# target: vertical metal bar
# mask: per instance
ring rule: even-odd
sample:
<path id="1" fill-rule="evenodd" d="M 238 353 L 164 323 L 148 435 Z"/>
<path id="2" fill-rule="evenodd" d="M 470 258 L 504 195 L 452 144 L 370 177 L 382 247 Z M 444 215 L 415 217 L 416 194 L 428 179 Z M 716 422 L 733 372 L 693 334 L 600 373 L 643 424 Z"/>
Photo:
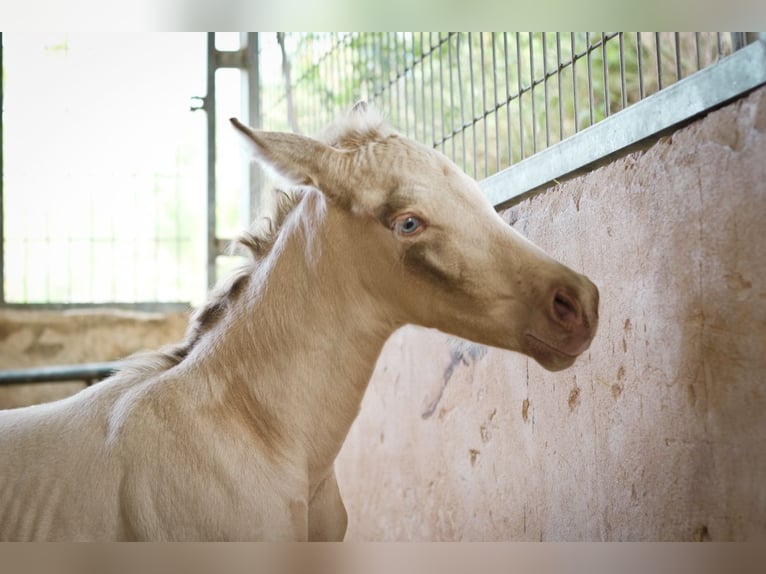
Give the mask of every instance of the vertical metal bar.
<path id="1" fill-rule="evenodd" d="M 601 34 L 602 52 L 602 64 L 604 84 L 604 94 L 605 116 L 607 118 L 610 114 L 610 101 L 609 86 L 608 65 L 607 42 L 606 35 L 603 31 Z"/>
<path id="2" fill-rule="evenodd" d="M 393 73 L 391 80 L 391 96 L 394 101 L 396 109 L 396 118 L 397 128 L 404 129 L 401 114 L 401 99 L 399 96 L 399 62 L 398 39 L 395 32 L 391 32 L 392 36 L 388 36 L 389 57 L 393 57 L 392 69 Z"/>
<path id="3" fill-rule="evenodd" d="M 677 80 L 681 80 L 683 75 L 682 68 L 680 46 L 680 34 L 675 31 L 674 36 L 675 52 L 676 66 L 676 70 Z"/>
<path id="4" fill-rule="evenodd" d="M 337 112 L 337 108 L 342 105 L 342 76 L 340 66 L 340 62 L 341 44 L 340 33 L 334 33 L 330 56 L 333 66 L 334 90 L 334 98 L 331 106 L 327 111 L 329 115 L 325 121 L 331 121 L 331 119 Z"/>
<path id="5" fill-rule="evenodd" d="M 435 92 L 434 88 L 436 81 L 434 74 L 433 63 L 437 53 L 436 51 L 432 51 L 429 60 L 429 69 L 430 75 L 429 80 L 431 111 L 431 141 L 435 143 L 437 140 L 435 116 Z M 429 49 L 434 50 L 433 46 L 433 40 L 432 36 L 433 32 L 429 32 Z M 439 48 L 439 59 L 441 56 L 441 52 Z M 441 100 L 441 89 L 440 91 L 440 102 Z"/>
<path id="6" fill-rule="evenodd" d="M 361 43 L 362 32 L 350 32 L 348 45 L 349 53 L 349 60 L 351 68 L 349 75 L 351 79 L 350 100 L 350 105 L 354 104 L 361 99 L 362 94 L 364 87 L 364 80 L 361 74 L 361 67 L 359 63 L 361 59 L 362 48 Z"/>
<path id="7" fill-rule="evenodd" d="M 533 143 L 533 153 L 537 153 L 537 127 L 536 116 L 535 87 L 534 50 L 533 32 L 528 32 L 528 43 L 530 70 L 530 95 L 532 110 L 531 118 L 532 122 L 531 127 Z"/>
<path id="8" fill-rule="evenodd" d="M 377 73 L 377 65 L 378 59 L 375 52 L 375 43 L 376 33 L 364 33 L 364 51 L 363 72 L 367 88 L 366 100 L 372 101 L 376 99 L 374 96 L 377 92 L 377 87 L 374 79 L 379 77 L 379 73 Z M 372 63 L 372 70 L 369 69 Z"/>
<path id="9" fill-rule="evenodd" d="M 244 47 L 244 63 L 246 67 L 242 76 L 242 112 L 248 124 L 257 129 L 262 129 L 261 95 L 260 90 L 259 32 L 242 33 L 241 43 Z M 261 189 L 262 173 L 258 163 L 249 161 L 245 168 L 245 173 L 243 205 L 244 219 L 243 224 L 246 229 L 262 206 Z"/>
<path id="10" fill-rule="evenodd" d="M 507 133 L 508 163 L 509 166 L 513 164 L 512 142 L 511 115 L 511 108 L 510 101 L 511 97 L 510 88 L 510 66 L 508 52 L 508 43 L 507 39 L 508 33 L 504 31 L 503 36 L 504 68 L 505 72 L 506 103 Z"/>
<path id="11" fill-rule="evenodd" d="M 367 92 L 363 94 L 366 101 L 373 102 L 376 91 L 376 87 L 374 83 L 374 78 L 378 76 L 375 71 L 377 59 L 374 52 L 374 45 L 375 33 L 362 33 L 363 41 L 363 48 L 361 56 L 361 67 Z M 372 72 L 370 68 L 371 63 L 373 67 Z"/>
<path id="12" fill-rule="evenodd" d="M 317 53 L 316 42 L 312 41 L 311 46 L 313 66 L 316 68 L 316 73 L 312 75 L 313 85 L 313 94 L 315 94 L 315 98 L 312 98 L 314 103 L 313 108 L 314 110 L 313 115 L 314 129 L 319 121 L 322 111 L 322 91 L 323 87 L 320 82 L 325 77 L 322 73 L 322 64 Z"/>
<path id="13" fill-rule="evenodd" d="M 348 51 L 347 62 L 347 75 L 349 84 L 348 95 L 348 106 L 349 108 L 359 100 L 363 83 L 362 79 L 359 75 L 359 67 L 357 63 L 361 49 L 360 43 L 356 41 L 356 37 L 361 33 L 348 32 L 347 51 Z"/>
<path id="14" fill-rule="evenodd" d="M 372 70 L 368 69 L 368 73 L 371 73 L 372 83 L 374 87 L 374 93 L 377 94 L 376 99 L 381 110 L 383 110 L 385 105 L 385 67 L 383 59 L 383 45 L 382 40 L 383 36 L 382 32 L 372 33 L 371 60 L 373 64 Z"/>
<path id="15" fill-rule="evenodd" d="M 460 117 L 460 127 L 462 150 L 462 169 L 467 172 L 468 170 L 467 162 L 466 141 L 465 135 L 466 135 L 464 106 L 463 87 L 461 60 L 461 53 L 460 46 L 461 36 L 459 32 L 457 35 L 456 47 L 457 57 L 457 78 L 459 93 Z"/>
<path id="16" fill-rule="evenodd" d="M 3 125 L 3 104 L 4 100 L 3 81 L 4 76 L 3 71 L 3 56 L 3 35 L 0 31 L 0 304 L 5 303 L 5 260 L 4 256 L 5 250 L 4 221 L 4 189 L 3 185 L 4 179 L 4 170 L 3 158 L 4 154 Z"/>
<path id="17" fill-rule="evenodd" d="M 589 125 L 594 125 L 594 99 L 593 88 L 592 65 L 592 57 L 590 37 L 590 33 L 586 31 L 586 51 L 587 73 L 589 107 Z"/>
<path id="18" fill-rule="evenodd" d="M 547 48 L 547 35 L 544 31 L 542 34 L 543 77 L 544 93 L 544 104 L 545 126 L 545 141 L 546 149 L 550 144 L 549 94 L 548 77 Z"/>
<path id="19" fill-rule="evenodd" d="M 370 63 L 375 61 L 371 54 L 371 41 L 375 36 L 371 33 L 366 33 L 362 32 L 360 35 L 360 52 L 358 66 L 359 64 L 362 81 L 364 85 L 364 90 L 360 92 L 360 99 L 364 99 L 365 101 L 372 102 L 375 89 L 372 79 L 376 74 L 370 74 L 369 67 Z"/>
<path id="20" fill-rule="evenodd" d="M 342 59 L 343 57 L 343 48 L 344 38 L 341 32 L 337 32 L 336 34 L 333 52 L 333 60 L 335 64 L 336 76 L 336 95 L 334 109 L 330 111 L 335 115 L 337 114 L 337 110 L 342 110 L 345 106 L 344 82 L 345 78 Z"/>
<path id="21" fill-rule="evenodd" d="M 380 92 L 380 105 L 381 109 L 385 109 L 385 100 L 387 95 L 386 90 L 386 78 L 387 66 L 385 62 L 383 44 L 384 32 L 379 32 L 374 34 L 373 52 L 374 50 L 374 68 L 373 72 L 375 76 L 375 82 L 380 87 L 376 90 Z M 391 111 L 389 106 L 386 113 L 390 115 Z"/>
<path id="22" fill-rule="evenodd" d="M 572 72 L 573 86 L 573 92 L 574 96 L 573 100 L 574 114 L 574 128 L 576 134 L 579 130 L 579 116 L 578 103 L 577 82 L 576 63 L 577 65 L 576 50 L 575 34 L 573 31 L 570 36 L 571 44 Z"/>
<path id="23" fill-rule="evenodd" d="M 699 71 L 701 67 L 700 40 L 700 33 L 696 31 L 694 35 L 695 36 L 695 40 L 696 62 L 696 70 Z"/>
<path id="24" fill-rule="evenodd" d="M 639 83 L 639 100 L 643 100 L 645 96 L 644 76 L 643 71 L 643 51 L 642 47 L 641 32 L 636 32 L 637 40 L 636 48 L 637 52 L 637 63 Z"/>
<path id="25" fill-rule="evenodd" d="M 360 88 L 355 100 L 363 100 L 371 103 L 374 89 L 370 82 L 370 76 L 368 72 L 368 62 L 371 61 L 369 54 L 369 43 L 370 33 L 359 32 L 357 38 L 357 49 L 358 47 L 356 62 Z"/>
<path id="26" fill-rule="evenodd" d="M 341 76 L 343 80 L 342 95 L 343 93 L 343 109 L 347 110 L 352 104 L 354 80 L 353 75 L 353 66 L 350 74 L 349 71 L 349 61 L 353 59 L 353 54 L 350 43 L 352 39 L 353 32 L 347 32 L 340 47 L 340 51 L 339 58 L 341 66 Z"/>
<path id="27" fill-rule="evenodd" d="M 336 76 L 337 93 L 335 105 L 335 109 L 331 110 L 332 117 L 336 115 L 338 111 L 343 109 L 346 105 L 345 84 L 346 77 L 343 65 L 344 44 L 345 38 L 341 33 L 336 33 L 336 41 L 333 54 L 333 58 L 335 65 L 337 77 Z"/>
<path id="28" fill-rule="evenodd" d="M 474 79 L 473 53 L 472 46 L 472 36 L 471 32 L 468 32 L 468 50 L 469 72 L 470 105 L 471 107 L 469 117 L 472 135 L 473 177 L 477 179 L 477 142 L 476 131 L 477 127 L 476 118 L 475 92 L 474 88 L 475 84 Z"/>
<path id="29" fill-rule="evenodd" d="M 619 36 L 620 71 L 621 93 L 621 109 L 625 109 L 627 106 L 627 95 L 626 78 L 625 63 L 624 40 L 624 33 L 620 31 Z"/>
<path id="30" fill-rule="evenodd" d="M 335 33 L 330 32 L 327 37 L 328 49 L 319 57 L 322 57 L 326 72 L 322 75 L 325 79 L 327 97 L 320 108 L 321 114 L 320 124 L 326 121 L 328 110 L 332 108 L 336 99 L 337 95 L 335 67 L 335 58 L 333 57 L 334 45 L 336 40 Z"/>
<path id="31" fill-rule="evenodd" d="M 384 63 L 383 46 L 383 32 L 378 32 L 373 35 L 372 51 L 373 53 L 373 68 L 372 72 L 373 76 L 373 81 L 376 86 L 375 93 L 379 93 L 380 109 L 383 110 L 385 106 L 385 74 L 386 68 Z M 390 110 L 386 113 L 390 114 Z"/>
<path id="32" fill-rule="evenodd" d="M 389 50 L 391 50 L 391 45 L 393 44 L 393 48 L 391 52 L 393 56 L 393 76 L 391 79 L 391 96 L 395 101 L 396 109 L 397 127 L 403 129 L 401 118 L 401 99 L 399 96 L 399 82 L 398 78 L 399 74 L 399 62 L 398 39 L 395 32 L 393 32 L 393 43 L 389 37 Z"/>
<path id="33" fill-rule="evenodd" d="M 387 55 L 384 51 L 384 32 L 379 32 L 376 37 L 377 43 L 377 52 L 376 59 L 380 64 L 380 70 L 378 75 L 380 84 L 381 108 L 385 107 L 385 101 L 387 96 L 389 97 L 388 112 L 389 117 L 393 117 L 390 101 L 390 94 L 387 93 L 386 78 L 388 70 L 388 64 L 386 60 Z"/>
<path id="34" fill-rule="evenodd" d="M 517 66 L 516 70 L 517 74 L 517 89 L 519 117 L 519 131 L 520 153 L 519 159 L 523 160 L 525 156 L 524 145 L 524 138 L 523 119 L 524 117 L 522 104 L 521 63 L 520 38 L 520 33 L 516 31 L 516 52 Z"/>
<path id="35" fill-rule="evenodd" d="M 397 62 L 399 51 L 401 54 L 402 59 L 401 70 L 401 77 L 404 85 L 403 90 L 405 125 L 405 132 L 409 137 L 413 137 L 410 131 L 409 124 L 409 107 L 408 86 L 406 52 L 406 36 L 402 36 L 402 40 L 401 51 L 398 47 L 398 39 L 396 40 L 397 44 Z M 398 33 L 395 33 L 395 38 L 397 38 Z"/>
<path id="36" fill-rule="evenodd" d="M 455 134 L 455 118 L 454 95 L 454 91 L 452 57 L 452 45 L 451 36 L 448 36 L 448 57 L 449 75 L 450 97 L 450 101 L 451 135 L 450 134 L 451 142 L 451 148 L 452 152 L 451 157 L 452 161 L 456 161 Z M 459 43 L 459 34 L 457 37 Z"/>
<path id="37" fill-rule="evenodd" d="M 382 73 L 378 70 L 378 66 L 380 59 L 380 55 L 376 48 L 378 35 L 377 33 L 369 33 L 365 35 L 365 50 L 364 73 L 366 78 L 368 89 L 368 100 L 375 103 L 382 111 L 382 102 L 378 104 L 378 98 L 383 96 L 381 91 L 380 95 L 377 82 L 381 77 Z"/>
<path id="38" fill-rule="evenodd" d="M 419 141 L 418 130 L 419 119 L 418 112 L 417 81 L 416 77 L 417 73 L 416 67 L 418 63 L 415 57 L 415 32 L 410 32 L 410 43 L 412 58 L 411 75 L 412 97 L 413 134 L 415 139 Z M 405 56 L 407 52 L 405 47 Z"/>
<path id="39" fill-rule="evenodd" d="M 744 32 L 730 32 L 732 47 L 732 51 L 734 52 L 742 48 L 746 45 L 745 34 Z"/>
<path id="40" fill-rule="evenodd" d="M 212 288 L 215 284 L 217 279 L 216 264 L 218 253 L 216 235 L 216 93 L 216 84 L 215 77 L 217 64 L 216 60 L 215 33 L 210 31 L 207 35 L 207 92 L 204 102 L 204 109 L 206 113 L 207 127 L 207 206 L 206 210 L 207 232 L 206 258 L 207 262 L 207 287 Z"/>
<path id="41" fill-rule="evenodd" d="M 484 61 L 485 57 L 484 42 L 484 32 L 479 32 L 480 54 L 480 64 L 482 87 L 482 110 L 483 124 L 484 146 L 484 176 L 485 178 L 489 175 L 488 158 L 488 130 L 487 125 L 488 117 L 486 103 L 486 75 Z"/>
<path id="42" fill-rule="evenodd" d="M 562 82 L 562 75 L 563 73 L 562 68 L 561 45 L 561 33 L 557 32 L 556 35 L 557 70 L 557 81 L 558 101 L 559 141 L 564 140 L 563 115 L 563 105 Z"/>
<path id="43" fill-rule="evenodd" d="M 316 111 L 314 115 L 315 126 L 321 117 L 327 95 L 330 89 L 328 83 L 330 76 L 327 69 L 327 61 L 322 59 L 322 55 L 317 44 L 321 47 L 320 38 L 316 37 L 311 47 L 314 53 L 314 61 L 317 72 L 314 76 L 314 92 L 319 97 L 315 98 L 316 104 Z"/>
<path id="44" fill-rule="evenodd" d="M 412 96 L 413 135 L 415 139 L 418 139 L 418 117 L 417 92 L 416 69 L 417 63 L 415 59 L 415 32 L 410 32 L 412 60 L 411 74 Z M 404 52 L 406 56 L 407 51 L 405 46 Z"/>
<path id="45" fill-rule="evenodd" d="M 499 172 L 501 168 L 500 158 L 501 154 L 500 145 L 499 118 L 499 105 L 497 83 L 498 80 L 497 75 L 496 42 L 496 32 L 491 32 L 492 48 L 492 58 L 493 82 L 494 110 L 495 108 L 495 136 L 496 160 L 495 171 Z"/>
<path id="46" fill-rule="evenodd" d="M 662 71 L 662 63 L 661 46 L 661 42 L 660 33 L 656 31 L 655 36 L 656 60 L 657 70 L 658 90 L 663 90 Z"/>
<path id="47" fill-rule="evenodd" d="M 420 50 L 421 66 L 420 70 L 421 74 L 421 98 L 422 120 L 422 142 L 425 144 L 429 143 L 426 135 L 427 131 L 427 115 L 426 98 L 425 91 L 426 93 L 425 80 L 426 82 L 425 66 L 424 33 L 420 31 L 419 35 L 420 43 Z M 430 44 L 429 47 L 429 53 L 428 57 L 430 62 L 433 55 L 430 51 Z"/>
<path id="48" fill-rule="evenodd" d="M 438 97 L 440 113 L 440 133 L 438 138 L 441 142 L 442 150 L 446 155 L 446 141 L 445 139 L 447 127 L 447 119 L 445 113 L 444 88 L 444 73 L 443 69 L 444 51 L 440 45 L 439 52 L 439 59 L 438 63 L 439 67 L 439 97 Z M 438 34 L 438 40 L 441 44 L 441 31 Z M 449 35 L 447 35 L 447 44 L 449 44 Z"/>

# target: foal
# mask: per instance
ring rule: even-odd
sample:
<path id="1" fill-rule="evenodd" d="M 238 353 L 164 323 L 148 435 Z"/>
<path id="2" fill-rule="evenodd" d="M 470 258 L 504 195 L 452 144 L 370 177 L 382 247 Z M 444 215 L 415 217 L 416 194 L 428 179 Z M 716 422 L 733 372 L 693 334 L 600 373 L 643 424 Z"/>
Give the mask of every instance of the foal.
<path id="1" fill-rule="evenodd" d="M 291 191 L 282 200 L 270 234 L 251 232 L 241 241 L 252 253 L 252 262 L 212 294 L 208 303 L 196 313 L 183 343 L 139 359 L 109 379 L 59 402 L 0 412 L 0 540 L 342 540 L 347 518 L 332 465 L 357 412 L 379 353 L 391 333 L 406 322 L 426 326 L 482 343 L 525 353 L 552 371 L 568 367 L 589 345 L 597 326 L 598 290 L 589 280 L 554 261 L 504 223 L 471 179 L 440 153 L 395 133 L 373 110 L 359 105 L 321 141 L 291 134 L 258 132 L 232 120 L 251 145 L 257 158 L 291 184 Z"/>

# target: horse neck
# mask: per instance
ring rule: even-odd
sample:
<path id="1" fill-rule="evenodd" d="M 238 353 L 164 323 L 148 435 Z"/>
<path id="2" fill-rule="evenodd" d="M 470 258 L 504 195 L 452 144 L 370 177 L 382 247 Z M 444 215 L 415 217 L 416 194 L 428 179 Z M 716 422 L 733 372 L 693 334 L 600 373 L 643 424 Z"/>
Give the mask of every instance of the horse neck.
<path id="1" fill-rule="evenodd" d="M 278 428 L 270 429 L 283 450 L 292 448 L 298 457 L 304 457 L 311 477 L 323 474 L 332 463 L 359 409 L 362 398 L 383 345 L 397 325 L 386 314 L 385 307 L 362 287 L 358 265 L 364 261 L 353 261 L 353 238 L 333 231 L 323 198 L 316 193 L 305 197 L 285 224 L 275 245 L 253 274 L 248 285 L 216 332 L 206 342 L 217 351 L 197 354 L 209 357 L 203 364 L 229 391 L 230 401 L 246 416 L 261 416 Z"/>

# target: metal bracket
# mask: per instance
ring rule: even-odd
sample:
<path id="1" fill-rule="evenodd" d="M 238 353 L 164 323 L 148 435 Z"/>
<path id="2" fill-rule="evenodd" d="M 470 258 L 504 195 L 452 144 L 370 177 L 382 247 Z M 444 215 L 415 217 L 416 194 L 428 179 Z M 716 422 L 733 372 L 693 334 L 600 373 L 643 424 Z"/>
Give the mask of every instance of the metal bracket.
<path id="1" fill-rule="evenodd" d="M 207 96 L 191 96 L 192 103 L 190 105 L 190 111 L 194 112 L 197 111 L 203 111 L 207 112 L 208 110 Z"/>

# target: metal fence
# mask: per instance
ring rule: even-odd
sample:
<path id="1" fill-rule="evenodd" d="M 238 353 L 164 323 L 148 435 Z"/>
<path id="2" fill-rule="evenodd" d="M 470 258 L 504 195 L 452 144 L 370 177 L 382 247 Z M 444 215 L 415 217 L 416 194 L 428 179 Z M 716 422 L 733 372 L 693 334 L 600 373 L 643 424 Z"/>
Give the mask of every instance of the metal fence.
<path id="1" fill-rule="evenodd" d="M 0 304 L 111 304 L 115 302 L 145 303 L 189 301 L 189 293 L 204 288 L 203 223 L 205 125 L 203 119 L 188 112 L 189 98 L 195 89 L 188 79 L 198 70 L 199 85 L 204 87 L 205 59 L 205 36 L 146 34 L 128 37 L 116 47 L 108 34 L 65 34 L 57 31 L 34 34 L 0 33 L 2 115 L 0 121 L 4 138 L 0 168 Z"/>
<path id="2" fill-rule="evenodd" d="M 200 45 L 207 44 L 207 93 L 197 107 L 207 112 L 207 162 L 200 137 L 180 151 L 170 179 L 160 170 L 148 185 L 132 185 L 122 177 L 104 179 L 105 194 L 90 192 L 80 224 L 71 220 L 73 194 L 56 193 L 62 182 L 47 185 L 38 169 L 29 173 L 30 194 L 20 193 L 11 179 L 0 178 L 0 244 L 0 301 L 58 303 L 96 301 L 200 300 L 205 289 L 224 271 L 226 243 L 265 203 L 257 194 L 258 173 L 235 165 L 239 155 L 227 122 L 216 121 L 237 113 L 253 126 L 314 135 L 360 98 L 375 103 L 400 131 L 444 152 L 478 181 L 494 205 L 503 205 L 633 143 L 691 118 L 766 81 L 766 37 L 751 33 L 633 33 L 611 32 L 559 33 L 388 33 L 251 33 L 235 36 L 230 45 L 217 45 L 218 33 L 198 38 Z M 148 135 L 147 142 L 158 139 L 153 126 L 143 131 L 133 124 L 123 132 Z M 203 186 L 207 184 L 207 201 L 190 201 Z M 114 195 L 114 179 L 130 190 Z M 194 53 L 204 67 L 204 51 Z M 66 278 L 79 277 L 77 285 Z"/>
<path id="3" fill-rule="evenodd" d="M 403 133 L 441 150 L 476 179 L 486 178 L 567 138 L 713 64 L 756 39 L 744 33 L 449 33 L 370 33 L 280 34 L 263 40 L 280 46 L 281 66 L 274 66 L 271 76 L 262 77 L 263 126 L 313 134 L 358 98 L 373 101 Z"/>

